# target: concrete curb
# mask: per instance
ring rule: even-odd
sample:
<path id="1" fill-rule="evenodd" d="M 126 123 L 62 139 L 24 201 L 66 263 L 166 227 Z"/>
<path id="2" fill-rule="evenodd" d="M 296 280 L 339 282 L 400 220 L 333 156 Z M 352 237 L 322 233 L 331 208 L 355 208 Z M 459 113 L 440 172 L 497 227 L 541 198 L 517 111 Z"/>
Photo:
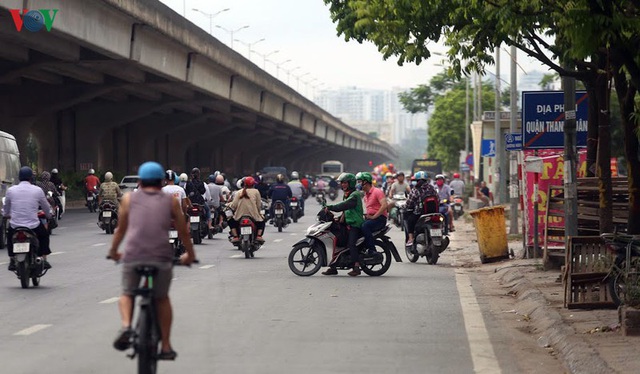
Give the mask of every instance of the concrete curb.
<path id="1" fill-rule="evenodd" d="M 561 316 L 556 310 L 549 306 L 547 301 L 542 292 L 535 287 L 519 270 L 513 269 L 498 270 L 493 278 L 506 288 L 510 289 L 510 293 L 515 295 L 517 299 L 516 308 L 518 314 L 529 316 L 532 324 L 535 328 L 543 342 L 548 342 L 549 346 L 558 352 L 558 356 L 570 373 L 599 373 L 606 374 L 615 372 L 599 355 L 597 351 L 578 335 L 573 328 L 564 323 Z"/>

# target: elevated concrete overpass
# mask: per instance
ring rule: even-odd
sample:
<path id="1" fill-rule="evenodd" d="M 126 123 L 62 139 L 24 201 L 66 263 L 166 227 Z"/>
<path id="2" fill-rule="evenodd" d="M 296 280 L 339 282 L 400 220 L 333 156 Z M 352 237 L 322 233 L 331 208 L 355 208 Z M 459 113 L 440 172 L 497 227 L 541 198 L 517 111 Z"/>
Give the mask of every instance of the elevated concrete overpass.
<path id="1" fill-rule="evenodd" d="M 304 171 L 317 171 L 320 162 L 329 159 L 341 159 L 351 171 L 366 168 L 369 161 L 380 162 L 395 158 L 396 153 L 388 144 L 351 128 L 156 0 L 3 0 L 0 4 L 0 129 L 16 135 L 24 157 L 28 135 L 32 133 L 38 146 L 38 160 L 40 169 L 85 170 L 91 167 L 104 171 L 134 173 L 140 163 L 152 158 L 176 170 L 186 170 L 194 166 L 224 170 L 230 173 L 248 173 L 269 165 L 280 165 Z M 52 19 L 54 9 L 58 9 L 50 30 L 32 32 L 33 24 L 26 22 L 18 32 L 10 10 L 23 8 L 45 12 Z"/>

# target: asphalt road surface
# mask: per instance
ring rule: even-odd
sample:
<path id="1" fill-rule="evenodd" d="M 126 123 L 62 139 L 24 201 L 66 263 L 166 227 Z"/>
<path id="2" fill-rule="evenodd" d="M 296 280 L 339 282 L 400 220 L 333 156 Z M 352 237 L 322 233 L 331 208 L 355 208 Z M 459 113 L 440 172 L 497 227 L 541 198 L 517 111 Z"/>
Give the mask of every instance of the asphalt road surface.
<path id="1" fill-rule="evenodd" d="M 194 247 L 201 263 L 189 268 L 175 268 L 171 294 L 174 309 L 173 344 L 179 355 L 175 362 L 160 362 L 159 373 L 469 373 L 474 372 L 497 373 L 505 369 L 496 356 L 468 277 L 445 265 L 429 266 L 422 257 L 416 265 L 406 261 L 402 247 L 403 233 L 394 228 L 390 235 L 403 256 L 404 263 L 393 262 L 390 270 L 382 277 L 348 277 L 345 271 L 334 277 L 317 274 L 311 277 L 297 277 L 288 268 L 287 257 L 292 245 L 303 237 L 319 208 L 311 198 L 307 202 L 307 215 L 280 233 L 269 225 L 265 237 L 266 242 L 253 259 L 247 259 L 228 242 L 225 233 Z M 6 270 L 6 257 L 1 259 L 3 268 L 0 275 L 0 373 L 135 373 L 135 362 L 111 347 L 119 325 L 117 299 L 120 289 L 120 267 L 104 259 L 112 238 L 96 226 L 97 215 L 84 210 L 69 210 L 52 237 L 52 268 L 37 288 L 21 289 L 18 278 Z"/>

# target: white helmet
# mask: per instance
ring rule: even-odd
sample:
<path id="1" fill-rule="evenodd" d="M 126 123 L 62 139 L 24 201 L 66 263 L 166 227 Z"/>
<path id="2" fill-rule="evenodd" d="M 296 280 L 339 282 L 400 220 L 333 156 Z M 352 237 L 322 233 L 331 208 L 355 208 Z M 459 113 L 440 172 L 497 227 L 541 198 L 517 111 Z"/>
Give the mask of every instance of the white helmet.
<path id="1" fill-rule="evenodd" d="M 110 172 L 106 172 L 104 177 L 105 179 L 105 181 L 111 181 L 113 178 L 113 174 Z"/>
<path id="2" fill-rule="evenodd" d="M 53 168 L 55 169 L 52 169 L 51 173 L 53 174 L 57 174 L 58 173 L 58 169 L 57 168 Z"/>
<path id="3" fill-rule="evenodd" d="M 291 179 L 295 180 L 298 179 L 299 179 L 299 175 L 297 171 L 293 171 L 291 174 Z"/>
<path id="4" fill-rule="evenodd" d="M 240 178 L 240 180 L 239 178 L 236 184 L 237 189 L 242 189 L 243 187 L 244 178 Z"/>
<path id="5" fill-rule="evenodd" d="M 184 182 L 188 181 L 188 177 L 186 173 L 182 173 L 181 175 L 180 173 L 179 179 L 180 181 Z"/>
<path id="6" fill-rule="evenodd" d="M 88 172 L 88 174 L 92 175 L 95 174 L 95 170 L 93 169 L 89 169 Z"/>

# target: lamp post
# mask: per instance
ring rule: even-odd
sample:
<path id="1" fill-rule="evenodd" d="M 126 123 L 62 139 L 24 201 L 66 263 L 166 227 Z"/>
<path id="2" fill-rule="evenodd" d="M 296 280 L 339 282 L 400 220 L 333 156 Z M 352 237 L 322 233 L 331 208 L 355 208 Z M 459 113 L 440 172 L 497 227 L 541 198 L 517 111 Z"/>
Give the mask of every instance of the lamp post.
<path id="1" fill-rule="evenodd" d="M 280 67 L 286 64 L 287 63 L 293 61 L 290 59 L 288 59 L 284 61 L 279 63 L 276 63 L 270 60 L 276 67 L 276 78 L 279 79 L 279 73 Z"/>
<path id="2" fill-rule="evenodd" d="M 279 52 L 279 50 L 275 50 L 261 56 L 263 56 L 263 70 L 267 71 L 266 70 L 266 62 L 268 57 L 274 54 Z"/>
<path id="3" fill-rule="evenodd" d="M 297 70 L 302 68 L 299 65 L 291 70 L 287 70 L 287 85 L 291 86 L 290 85 L 290 77 L 291 73 L 295 72 Z"/>
<path id="4" fill-rule="evenodd" d="M 250 60 L 251 60 L 251 56 L 252 48 L 254 45 L 258 43 L 267 40 L 264 38 L 262 38 L 252 43 L 247 43 L 239 39 L 234 39 L 234 40 L 243 44 L 247 46 L 248 48 L 248 55 L 247 59 Z"/>
<path id="5" fill-rule="evenodd" d="M 226 32 L 230 34 L 230 40 L 231 40 L 230 44 L 230 48 L 234 49 L 233 48 L 233 43 L 234 39 L 233 35 L 237 32 L 247 28 L 250 26 L 248 25 L 246 25 L 236 29 L 228 29 L 223 27 L 219 25 L 217 25 L 214 27 L 221 29 Z"/>
<path id="6" fill-rule="evenodd" d="M 299 76 L 296 76 L 297 80 L 296 87 L 296 91 L 300 92 L 299 91 L 299 86 L 300 80 L 301 78 L 306 76 L 310 74 L 308 71 L 307 73 L 305 73 Z"/>
<path id="7" fill-rule="evenodd" d="M 193 8 L 192 10 L 200 13 L 209 18 L 209 34 L 211 34 L 212 36 L 213 30 L 213 21 L 214 17 L 223 12 L 229 11 L 230 9 L 231 8 L 226 8 L 214 13 L 208 13 L 196 8 Z"/>

